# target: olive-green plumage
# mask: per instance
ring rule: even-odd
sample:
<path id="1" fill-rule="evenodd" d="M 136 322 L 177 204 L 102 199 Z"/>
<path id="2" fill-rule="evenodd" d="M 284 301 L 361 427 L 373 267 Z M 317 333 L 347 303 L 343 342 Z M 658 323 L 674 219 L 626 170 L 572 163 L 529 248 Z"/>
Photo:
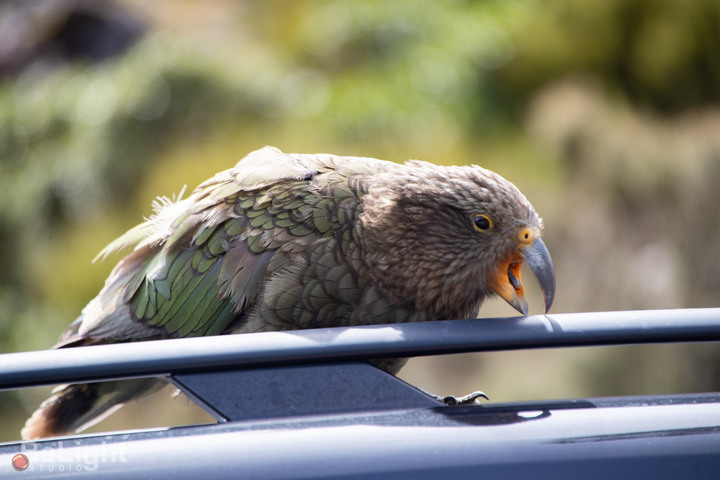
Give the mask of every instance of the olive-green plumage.
<path id="1" fill-rule="evenodd" d="M 524 313 L 527 309 L 518 270 L 524 259 L 539 277 L 549 307 L 555 286 L 548 253 L 540 239 L 541 221 L 525 197 L 509 182 L 482 167 L 442 167 L 414 160 L 402 165 L 368 158 L 287 154 L 268 146 L 247 156 L 239 164 L 198 186 L 188 198 L 175 201 L 160 199 L 155 206 L 156 214 L 109 245 L 100 256 L 131 246 L 135 249 L 118 263 L 98 296 L 87 305 L 80 316 L 62 335 L 56 348 L 150 339 L 475 317 L 485 297 L 498 294 Z M 157 380 L 136 380 L 125 386 L 115 383 L 62 386 L 28 421 L 22 435 L 29 439 L 79 430 L 128 400 L 156 387 Z M 402 366 L 402 360 L 377 364 L 393 374 Z"/>

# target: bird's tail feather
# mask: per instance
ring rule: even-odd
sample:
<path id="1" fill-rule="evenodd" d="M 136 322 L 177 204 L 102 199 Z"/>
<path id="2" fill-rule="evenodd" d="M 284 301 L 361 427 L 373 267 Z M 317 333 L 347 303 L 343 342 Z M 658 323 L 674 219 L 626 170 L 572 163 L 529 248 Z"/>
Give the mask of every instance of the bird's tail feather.
<path id="1" fill-rule="evenodd" d="M 27 421 L 21 432 L 22 438 L 26 440 L 65 435 L 81 431 L 97 423 L 121 407 L 128 401 L 146 396 L 160 389 L 167 383 L 163 380 L 156 378 L 144 378 L 132 380 L 95 383 L 63 385 L 56 388 L 50 397 L 46 399 Z"/>

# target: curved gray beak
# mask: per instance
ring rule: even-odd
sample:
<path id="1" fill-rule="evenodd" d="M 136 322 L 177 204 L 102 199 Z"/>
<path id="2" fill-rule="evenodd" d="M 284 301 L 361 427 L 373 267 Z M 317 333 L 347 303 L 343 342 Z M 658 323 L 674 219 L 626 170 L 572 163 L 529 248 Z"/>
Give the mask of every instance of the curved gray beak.
<path id="1" fill-rule="evenodd" d="M 537 237 L 532 244 L 520 248 L 521 255 L 531 270 L 538 280 L 543 294 L 545 309 L 546 314 L 551 307 L 554 299 L 556 282 L 554 269 L 552 259 L 548 250 L 541 238 Z"/>

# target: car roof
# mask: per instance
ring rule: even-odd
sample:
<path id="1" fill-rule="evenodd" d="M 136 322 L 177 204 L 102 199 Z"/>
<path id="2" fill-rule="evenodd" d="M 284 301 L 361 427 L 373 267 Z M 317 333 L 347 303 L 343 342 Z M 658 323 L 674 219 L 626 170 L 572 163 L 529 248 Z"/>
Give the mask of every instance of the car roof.
<path id="1" fill-rule="evenodd" d="M 96 381 L 143 376 L 164 376 L 218 419 L 218 424 L 86 435 L 0 445 L 0 475 L 13 473 L 12 458 L 26 454 L 30 466 L 22 474 L 35 479 L 62 472 L 71 478 L 89 473 L 104 478 L 196 478 L 203 475 L 219 478 L 440 478 L 470 474 L 485 478 L 606 478 L 610 475 L 662 478 L 686 477 L 715 479 L 720 459 L 720 394 L 705 394 L 623 397 L 458 406 L 449 406 L 363 361 L 371 358 L 562 346 L 720 340 L 720 308 L 654 311 L 565 314 L 499 319 L 481 319 L 268 333 L 160 341 L 0 355 L 0 388 L 18 388 L 55 383 Z"/>

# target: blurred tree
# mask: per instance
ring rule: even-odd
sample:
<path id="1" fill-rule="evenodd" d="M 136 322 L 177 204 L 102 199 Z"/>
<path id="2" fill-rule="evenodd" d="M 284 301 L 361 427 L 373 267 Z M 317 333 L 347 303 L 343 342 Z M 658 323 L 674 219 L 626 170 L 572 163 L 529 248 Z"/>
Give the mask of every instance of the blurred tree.
<path id="1" fill-rule="evenodd" d="M 720 66 L 718 50 L 720 43 L 720 3 L 714 0 L 591 0 L 576 5 L 560 0 L 550 0 L 534 7 L 532 23 L 513 32 L 516 50 L 515 59 L 496 71 L 492 79 L 505 102 L 520 110 L 540 87 L 568 74 L 580 74 L 596 78 L 610 92 L 637 106 L 665 114 L 681 112 L 690 108 L 698 108 L 720 101 Z"/>

